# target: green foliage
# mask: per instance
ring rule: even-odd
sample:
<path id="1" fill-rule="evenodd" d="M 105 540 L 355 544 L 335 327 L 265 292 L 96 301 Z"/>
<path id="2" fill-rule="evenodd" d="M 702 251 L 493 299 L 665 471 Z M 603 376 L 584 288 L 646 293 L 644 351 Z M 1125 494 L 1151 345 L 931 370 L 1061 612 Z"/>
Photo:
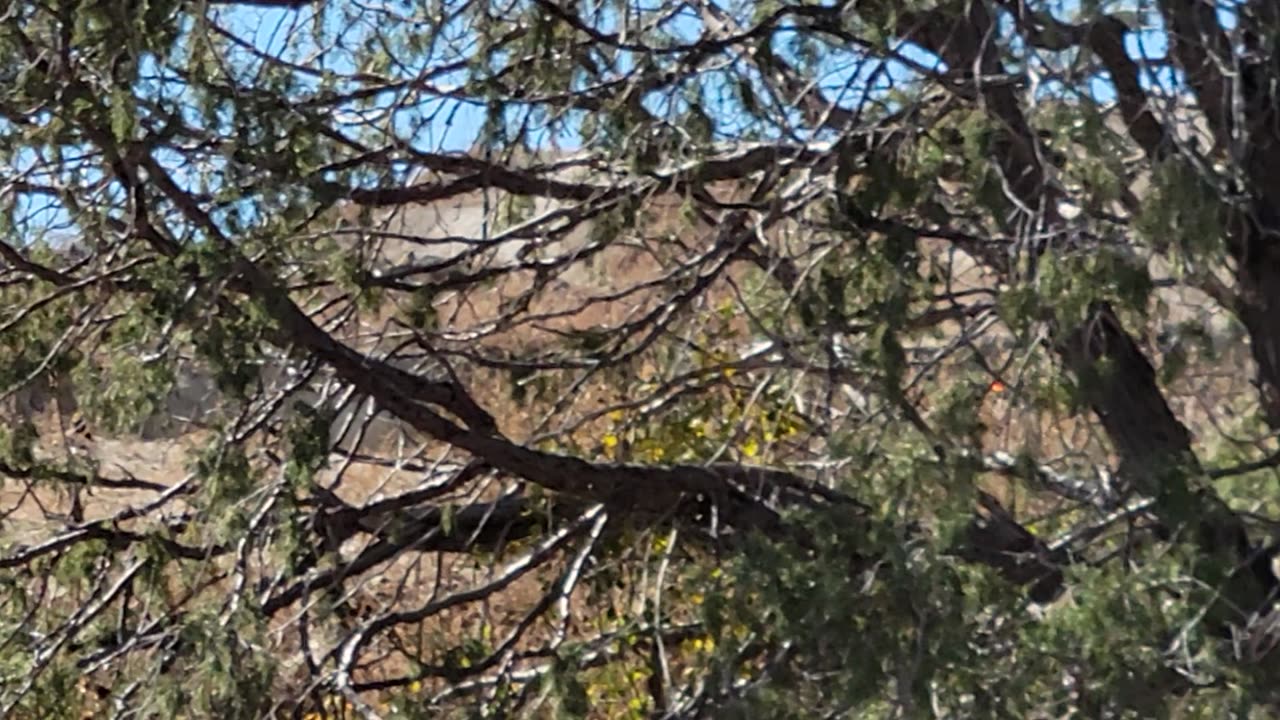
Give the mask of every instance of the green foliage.
<path id="1" fill-rule="evenodd" d="M 318 472 L 328 464 L 330 449 L 330 429 L 335 419 L 333 413 L 298 402 L 294 406 L 294 411 L 285 429 L 285 437 L 291 451 L 289 460 L 285 467 L 286 478 L 295 485 L 301 485 L 312 481 Z"/>
<path id="2" fill-rule="evenodd" d="M 15 717 L 38 717 L 53 720 L 80 720 L 83 716 L 82 694 L 77 682 L 81 674 L 73 664 L 65 661 L 55 661 L 51 667 L 45 668 L 41 675 L 10 714 Z M 18 676 L 13 676 L 12 681 L 21 682 Z"/>
<path id="3" fill-rule="evenodd" d="M 0 339 L 0 387 L 12 390 L 31 382 L 47 378 L 76 364 L 79 353 L 57 342 L 72 324 L 75 309 L 69 301 L 55 299 L 22 316 L 12 316 L 7 330 Z M 0 292 L 0 302 L 9 307 L 16 307 L 22 297 L 19 291 Z M 36 291 L 51 298 L 49 287 L 40 287 Z"/>
<path id="4" fill-rule="evenodd" d="M 220 308 L 203 318 L 205 323 L 199 332 L 192 334 L 193 345 L 203 360 L 208 363 L 220 390 L 233 399 L 243 399 L 247 396 L 260 371 L 263 355 L 260 343 L 263 335 L 270 325 L 260 306 L 254 302 L 239 306 Z"/>
<path id="5" fill-rule="evenodd" d="M 260 489 L 258 474 L 241 446 L 213 441 L 194 460 L 192 469 L 203 485 L 199 498 L 205 512 L 210 519 L 214 521 L 217 534 L 224 538 L 235 538 L 246 530 L 250 497 Z"/>
<path id="6" fill-rule="evenodd" d="M 225 621 L 213 615 L 194 616 L 185 620 L 178 635 L 175 665 L 185 671 L 171 674 L 157 683 L 147 698 L 147 711 L 167 716 L 218 717 L 248 720 L 265 716 L 274 703 L 269 690 L 276 670 L 273 658 L 256 650 L 265 639 L 264 628 L 248 613 L 235 613 Z"/>
<path id="7" fill-rule="evenodd" d="M 1063 327 L 1069 327 L 1080 322 L 1087 316 L 1090 305 L 1099 297 L 1108 298 L 1116 310 L 1133 312 L 1140 320 L 1145 320 L 1149 312 L 1154 286 L 1148 269 L 1137 259 L 1122 251 L 1104 248 L 1089 254 L 1048 255 L 1040 259 L 1037 287 L 1040 307 L 1052 308 L 1053 319 Z M 1025 295 L 1018 297 L 1006 306 L 1009 317 L 1015 318 L 1017 313 L 1036 306 L 1029 305 Z"/>
<path id="8" fill-rule="evenodd" d="M 142 422 L 162 408 L 162 402 L 173 386 L 174 372 L 166 357 L 160 356 L 148 358 L 133 347 L 113 349 L 105 357 L 102 365 L 84 363 L 72 375 L 74 387 L 85 389 L 77 395 L 85 414 L 99 427 L 108 432 L 128 432 L 136 430 Z"/>
<path id="9" fill-rule="evenodd" d="M 755 675 L 753 664 L 734 668 L 745 649 L 789 646 L 787 665 L 772 668 L 727 709 L 728 716 L 812 717 L 812 713 L 842 708 L 861 713 L 883 711 L 887 692 L 928 704 L 934 682 L 977 661 L 978 649 L 970 645 L 976 628 L 974 618 L 965 616 L 967 594 L 952 562 L 927 545 L 913 542 L 872 521 L 871 527 L 839 517 L 814 517 L 805 522 L 822 544 L 811 552 L 796 554 L 783 547 L 764 545 L 752 546 L 750 563 L 739 563 L 723 576 L 718 593 L 708 595 L 705 605 L 708 631 L 718 639 L 715 664 L 729 665 L 711 677 L 735 678 Z M 863 559 L 879 552 L 885 551 L 885 560 L 868 566 Z"/>
<path id="10" fill-rule="evenodd" d="M 1149 199 L 1143 203 L 1142 211 L 1135 219 L 1135 229 L 1154 247 L 1165 253 L 1176 263 L 1175 267 L 1195 272 L 1221 250 L 1217 241 L 1223 235 L 1224 209 L 1218 193 L 1198 170 L 1183 163 L 1170 162 L 1153 167 L 1151 192 Z"/>

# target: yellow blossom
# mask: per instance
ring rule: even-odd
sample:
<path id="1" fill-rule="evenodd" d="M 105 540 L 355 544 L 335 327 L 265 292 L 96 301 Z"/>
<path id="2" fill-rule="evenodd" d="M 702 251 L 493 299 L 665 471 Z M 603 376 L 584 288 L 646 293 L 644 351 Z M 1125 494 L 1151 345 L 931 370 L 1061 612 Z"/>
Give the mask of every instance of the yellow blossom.
<path id="1" fill-rule="evenodd" d="M 758 442 L 753 438 L 748 438 L 745 443 L 741 446 L 741 450 L 744 455 L 749 458 L 752 458 L 758 455 L 759 449 Z"/>
<path id="2" fill-rule="evenodd" d="M 688 426 L 693 433 L 695 437 L 705 437 L 704 421 L 700 418 L 694 418 L 689 421 Z"/>
<path id="3" fill-rule="evenodd" d="M 709 635 L 696 638 L 693 639 L 690 644 L 695 651 L 709 653 L 713 651 L 715 647 L 715 640 Z"/>
<path id="4" fill-rule="evenodd" d="M 619 441 L 617 435 L 611 433 L 605 435 L 602 440 L 604 448 L 610 450 L 614 449 L 618 445 Z"/>

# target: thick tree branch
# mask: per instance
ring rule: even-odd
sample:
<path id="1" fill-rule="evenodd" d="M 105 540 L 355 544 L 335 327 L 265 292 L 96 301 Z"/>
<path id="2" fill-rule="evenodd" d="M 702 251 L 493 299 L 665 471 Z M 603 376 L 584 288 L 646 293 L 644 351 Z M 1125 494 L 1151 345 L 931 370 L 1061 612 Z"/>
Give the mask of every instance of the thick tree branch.
<path id="1" fill-rule="evenodd" d="M 1172 527 L 1197 526 L 1195 542 L 1204 552 L 1225 564 L 1231 594 L 1238 607 L 1256 608 L 1265 600 L 1275 579 L 1268 570 L 1242 574 L 1235 571 L 1255 565 L 1255 555 L 1242 522 L 1206 484 L 1191 446 L 1190 434 L 1170 411 L 1148 361 L 1105 303 L 1096 304 L 1083 326 L 1057 330 L 1057 348 L 1086 390 L 1090 403 L 1122 458 L 1122 475 L 1156 498 L 1155 514 Z M 996 145 L 993 161 L 1002 169 L 1013 201 L 1028 210 L 1043 212 L 1046 225 L 1053 229 L 1060 221 L 1050 201 L 1055 192 L 1047 186 L 1035 147 L 1035 139 L 1009 86 L 979 87 L 986 110 L 999 125 L 1007 140 Z M 900 14 L 897 27 L 901 36 L 913 39 L 943 58 L 953 70 L 994 75 L 1003 71 L 993 43 L 986 42 L 996 28 L 983 3 L 969 3 L 965 12 L 937 10 L 927 14 Z M 1184 43 L 1181 51 L 1197 61 L 1190 66 L 1197 69 L 1208 62 L 1202 46 Z M 876 4 L 860 7 L 860 12 L 884 12 L 884 7 Z M 1212 16 L 1213 9 L 1201 5 L 1195 13 Z M 1197 82 L 1213 84 L 1213 77 L 1202 73 Z"/>

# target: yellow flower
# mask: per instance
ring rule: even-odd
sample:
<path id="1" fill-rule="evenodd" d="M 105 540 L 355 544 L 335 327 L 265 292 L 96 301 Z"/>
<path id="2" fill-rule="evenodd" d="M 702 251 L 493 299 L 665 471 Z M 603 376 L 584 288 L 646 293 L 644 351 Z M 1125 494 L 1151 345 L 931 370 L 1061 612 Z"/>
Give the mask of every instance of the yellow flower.
<path id="1" fill-rule="evenodd" d="M 695 593 L 690 596 L 691 602 L 695 605 L 699 605 L 703 604 L 704 600 L 704 596 L 700 593 Z"/>
<path id="2" fill-rule="evenodd" d="M 422 685 L 421 681 L 415 680 L 409 684 L 408 689 L 411 693 L 417 693 L 421 691 Z"/>
<path id="3" fill-rule="evenodd" d="M 658 461 L 662 459 L 665 455 L 665 450 L 661 447 L 655 447 L 650 449 L 649 454 L 650 458 L 654 461 Z"/>
<path id="4" fill-rule="evenodd" d="M 728 367 L 723 369 L 723 376 L 727 379 L 732 378 L 737 372 L 736 368 Z"/>
<path id="5" fill-rule="evenodd" d="M 620 421 L 624 418 L 624 414 L 622 409 L 616 409 L 608 413 L 608 418 L 613 421 L 616 422 Z"/>
<path id="6" fill-rule="evenodd" d="M 751 458 L 756 457 L 759 451 L 759 446 L 757 442 L 754 438 L 748 438 L 746 442 L 741 447 L 741 451 L 746 457 Z"/>
<path id="7" fill-rule="evenodd" d="M 603 438 L 603 445 L 605 449 L 610 450 L 614 449 L 618 445 L 619 441 L 617 435 L 611 433 L 605 435 Z"/>

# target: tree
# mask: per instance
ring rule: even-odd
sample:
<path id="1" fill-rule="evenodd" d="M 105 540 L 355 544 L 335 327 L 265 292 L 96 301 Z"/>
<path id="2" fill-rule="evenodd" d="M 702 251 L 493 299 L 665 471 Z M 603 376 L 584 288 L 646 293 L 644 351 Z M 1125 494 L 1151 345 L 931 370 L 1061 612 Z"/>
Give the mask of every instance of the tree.
<path id="1" fill-rule="evenodd" d="M 1275 480 L 1280 458 L 1280 103 L 1280 14 L 1271 2 L 938 0 L 807 3 L 413 2 L 94 2 L 11 3 L 0 18 L 1 376 L 8 416 L 0 444 L 4 521 L 0 570 L 0 715 L 159 717 L 1277 717 Z"/>

